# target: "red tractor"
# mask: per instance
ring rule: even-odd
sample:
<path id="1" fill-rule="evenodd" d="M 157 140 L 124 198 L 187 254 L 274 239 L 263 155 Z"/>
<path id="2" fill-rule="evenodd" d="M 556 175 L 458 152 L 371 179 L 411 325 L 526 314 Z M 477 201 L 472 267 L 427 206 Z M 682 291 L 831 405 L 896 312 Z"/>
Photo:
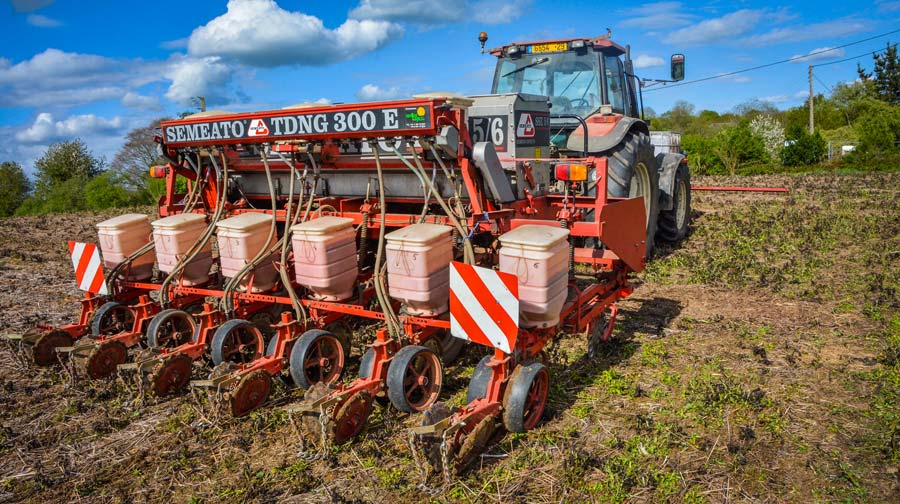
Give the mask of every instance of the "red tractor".
<path id="1" fill-rule="evenodd" d="M 645 237 L 642 253 L 649 257 L 655 240 L 679 241 L 687 234 L 690 217 L 690 176 L 686 158 L 681 153 L 653 152 L 648 122 L 641 119 L 641 89 L 647 82 L 671 82 L 661 80 L 640 80 L 634 73 L 629 49 L 612 42 L 608 35 L 595 38 L 575 38 L 513 43 L 485 51 L 498 58 L 491 95 L 479 96 L 468 114 L 473 141 L 490 141 L 502 160 L 522 167 L 520 177 L 532 187 L 541 159 L 559 159 L 551 176 L 564 194 L 575 199 L 571 209 L 563 208 L 558 216 L 577 221 L 569 225 L 572 262 L 592 264 L 599 283 L 583 283 L 570 276 L 569 295 L 554 331 L 589 333 L 588 354 L 610 337 L 617 312 L 615 300 L 632 292 L 626 277 L 629 270 L 640 271 L 644 265 L 627 261 L 627 243 L 612 226 L 633 215 L 609 211 L 620 202 L 642 198 Z M 548 391 L 548 373 L 542 362 L 543 348 L 550 336 L 542 328 L 521 328 L 513 351 L 496 351 L 479 362 L 469 382 L 465 406 L 452 410 L 438 402 L 423 414 L 419 427 L 411 431 L 410 446 L 427 477 L 434 470 L 449 479 L 474 459 L 501 423 L 511 432 L 522 432 L 533 428 L 542 416 Z M 684 56 L 676 53 L 671 60 L 671 81 L 684 79 Z M 573 176 L 572 168 L 581 160 L 588 159 L 586 176 Z M 483 53 L 488 34 L 482 32 L 479 37 Z M 581 232 L 600 220 L 600 229 Z M 517 106 L 508 107 L 508 96 L 515 96 Z M 517 110 L 514 115 L 505 115 L 505 109 Z M 593 200 L 595 205 L 580 205 Z"/>

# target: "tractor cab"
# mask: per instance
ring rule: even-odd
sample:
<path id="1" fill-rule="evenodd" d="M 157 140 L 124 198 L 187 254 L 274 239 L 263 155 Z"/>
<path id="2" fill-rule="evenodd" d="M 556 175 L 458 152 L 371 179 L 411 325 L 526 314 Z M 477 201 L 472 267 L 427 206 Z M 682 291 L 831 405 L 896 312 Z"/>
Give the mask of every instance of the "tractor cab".
<path id="1" fill-rule="evenodd" d="M 577 38 L 515 43 L 484 51 L 487 33 L 479 34 L 483 52 L 488 52 L 498 59 L 491 90 L 492 94 L 516 93 L 546 96 L 550 105 L 551 123 L 556 131 L 570 133 L 584 120 L 602 115 L 604 123 L 615 122 L 624 117 L 640 119 L 642 115 L 640 96 L 640 89 L 644 82 L 675 82 L 684 78 L 684 55 L 674 54 L 671 61 L 671 80 L 641 79 L 634 75 L 629 46 L 624 47 L 610 40 L 608 34 L 594 38 Z M 559 146 L 566 145 L 565 135 L 554 135 L 553 143 Z"/>
<path id="2" fill-rule="evenodd" d="M 634 87 L 627 75 L 622 57 L 628 51 L 606 39 L 596 40 L 574 39 L 518 44 L 512 44 L 491 51 L 498 59 L 492 87 L 493 94 L 514 93 L 541 95 L 549 97 L 552 106 L 551 113 L 555 115 L 576 115 L 586 118 L 600 111 L 602 105 L 609 105 L 612 113 L 635 117 L 639 115 Z"/>

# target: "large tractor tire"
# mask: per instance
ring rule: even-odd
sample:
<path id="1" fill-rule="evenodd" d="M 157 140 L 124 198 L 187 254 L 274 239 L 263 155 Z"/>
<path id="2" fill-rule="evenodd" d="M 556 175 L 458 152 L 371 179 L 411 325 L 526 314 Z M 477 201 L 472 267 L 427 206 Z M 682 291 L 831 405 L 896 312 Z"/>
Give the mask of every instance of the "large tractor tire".
<path id="1" fill-rule="evenodd" d="M 659 179 L 653 147 L 650 142 L 650 137 L 644 133 L 632 131 L 626 134 L 621 143 L 602 154 L 608 157 L 608 167 L 607 194 L 611 197 L 632 198 L 643 197 L 645 205 L 647 240 L 646 252 L 648 259 L 652 252 L 657 229 L 657 222 L 659 215 Z"/>
<path id="2" fill-rule="evenodd" d="M 689 169 L 686 163 L 680 163 L 675 170 L 672 192 L 672 209 L 660 212 L 658 223 L 657 235 L 661 240 L 674 243 L 683 239 L 687 235 L 691 212 L 691 185 Z"/>

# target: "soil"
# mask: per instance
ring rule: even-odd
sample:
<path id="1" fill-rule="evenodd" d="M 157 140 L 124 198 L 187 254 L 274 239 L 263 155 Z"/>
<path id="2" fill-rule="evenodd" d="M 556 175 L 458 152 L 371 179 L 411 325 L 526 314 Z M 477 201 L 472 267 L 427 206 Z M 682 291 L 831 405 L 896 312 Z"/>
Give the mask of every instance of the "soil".
<path id="1" fill-rule="evenodd" d="M 598 359 L 587 359 L 584 335 L 566 335 L 550 348 L 551 394 L 543 421 L 533 432 L 513 435 L 498 431 L 470 469 L 450 486 L 422 480 L 406 445 L 406 429 L 420 419 L 376 404 L 369 426 L 355 442 L 321 452 L 301 442 L 301 422 L 283 409 L 303 395 L 278 379 L 270 404 L 245 418 L 233 419 L 204 391 L 188 391 L 164 401 L 141 395 L 129 374 L 96 383 L 76 378 L 61 368 L 39 369 L 22 360 L 17 343 L 0 342 L 0 502 L 284 502 L 485 501 L 574 502 L 869 501 L 896 502 L 900 496 L 897 462 L 878 443 L 884 435 L 869 415 L 879 383 L 870 377 L 882 371 L 880 337 L 891 312 L 873 317 L 870 301 L 848 304 L 845 290 L 811 295 L 796 286 L 815 286 L 849 276 L 847 269 L 825 261 L 811 275 L 780 279 L 787 288 L 763 281 L 699 281 L 709 260 L 703 253 L 713 247 L 732 247 L 735 237 L 700 230 L 726 228 L 730 220 L 758 208 L 781 211 L 845 200 L 861 215 L 896 199 L 897 176 L 846 176 L 826 175 L 746 178 L 697 178 L 696 185 L 760 185 L 789 187 L 789 194 L 695 192 L 693 232 L 681 245 L 659 247 L 653 268 L 636 277 L 635 294 L 622 302 L 613 340 Z M 95 241 L 94 224 L 119 212 L 0 219 L 0 332 L 18 334 L 37 324 L 64 324 L 76 318 L 82 294 L 74 285 L 66 240 Z M 470 347 L 462 359 L 447 369 L 444 397 L 452 404 L 461 404 L 474 366 L 486 350 Z M 359 335 L 350 361 L 357 362 L 367 336 Z M 881 307 L 896 303 L 897 292 L 884 291 Z M 857 264 L 854 271 L 879 275 L 872 265 Z M 855 237 L 847 237 L 835 247 L 838 255 Z M 195 364 L 195 379 L 209 372 Z M 769 260 L 791 260 L 772 251 Z"/>

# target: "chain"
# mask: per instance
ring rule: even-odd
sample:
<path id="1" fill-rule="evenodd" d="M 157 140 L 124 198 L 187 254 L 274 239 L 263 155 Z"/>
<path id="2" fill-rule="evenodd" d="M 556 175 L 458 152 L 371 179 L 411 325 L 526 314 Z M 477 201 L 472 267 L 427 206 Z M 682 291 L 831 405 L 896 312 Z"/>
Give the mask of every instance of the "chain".
<path id="1" fill-rule="evenodd" d="M 441 438 L 440 453 L 441 457 L 442 473 L 444 484 L 450 484 L 453 478 L 450 461 L 450 453 L 447 435 L 447 431 L 443 431 Z"/>
<path id="2" fill-rule="evenodd" d="M 428 477 L 428 473 L 419 451 L 419 445 L 416 441 L 416 435 L 412 430 L 408 431 L 407 442 L 409 448 L 412 454 L 413 461 L 416 467 L 417 471 L 421 474 L 423 481 L 426 481 Z"/>
<path id="3" fill-rule="evenodd" d="M 410 430 L 407 440 L 416 467 L 422 476 L 423 481 L 415 486 L 418 490 L 432 497 L 440 495 L 444 490 L 444 485 L 434 487 L 430 487 L 426 484 L 429 474 L 426 464 L 423 460 L 419 451 L 422 445 L 417 441 L 417 437 L 415 433 Z"/>

